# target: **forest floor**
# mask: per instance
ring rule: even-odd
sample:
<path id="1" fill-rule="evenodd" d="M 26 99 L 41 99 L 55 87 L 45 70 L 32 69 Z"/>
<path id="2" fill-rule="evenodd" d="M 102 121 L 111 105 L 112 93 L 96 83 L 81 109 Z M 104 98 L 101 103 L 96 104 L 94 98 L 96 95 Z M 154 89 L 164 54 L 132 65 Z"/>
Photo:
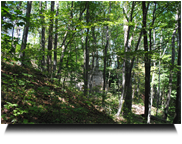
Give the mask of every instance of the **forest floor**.
<path id="1" fill-rule="evenodd" d="M 50 123 L 72 124 L 76 123 L 83 124 L 128 124 L 128 123 L 137 124 L 145 123 L 141 115 L 144 114 L 144 106 L 136 104 L 132 104 L 132 109 L 133 113 L 129 115 L 125 116 L 116 117 L 114 114 L 110 114 L 99 105 L 100 100 L 96 102 L 95 99 L 87 98 L 83 96 L 82 92 L 78 92 L 74 89 L 67 87 L 58 86 L 58 85 L 50 83 L 48 79 L 39 71 L 33 68 L 23 68 L 13 63 L 1 62 L 1 83 L 2 81 L 1 90 L 1 123 L 4 124 L 40 124 L 38 123 L 45 124 Z M 152 121 L 152 123 L 162 123 L 160 122 Z M 112 104 L 116 107 L 116 104 Z M 154 107 L 151 109 L 155 109 Z"/>

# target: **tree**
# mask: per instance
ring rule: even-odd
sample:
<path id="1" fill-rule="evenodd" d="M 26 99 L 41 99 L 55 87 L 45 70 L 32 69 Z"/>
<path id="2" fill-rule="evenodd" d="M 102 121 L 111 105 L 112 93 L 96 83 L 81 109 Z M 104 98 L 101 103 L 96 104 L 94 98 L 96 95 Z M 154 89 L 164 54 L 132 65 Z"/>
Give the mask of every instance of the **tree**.
<path id="1" fill-rule="evenodd" d="M 148 124 L 150 124 L 151 112 L 152 105 L 153 99 L 153 93 L 154 95 L 153 86 L 154 77 L 154 73 L 153 71 L 152 78 L 152 83 L 151 90 L 151 94 L 149 98 L 149 110 L 147 118 L 148 118 L 147 121 Z M 155 19 L 156 19 L 155 15 L 156 9 L 156 4 L 154 1 L 155 5 L 153 12 L 153 17 L 151 27 L 153 27 Z M 152 29 L 149 30 L 150 44 L 150 51 L 152 51 L 152 36 L 151 32 L 152 34 Z M 155 50 L 155 28 L 153 31 L 153 40 L 154 42 L 153 41 L 154 47 Z M 154 63 L 154 68 L 155 66 L 155 61 Z"/>
<path id="2" fill-rule="evenodd" d="M 84 95 L 87 96 L 88 94 L 88 72 L 89 58 L 89 53 L 88 42 L 88 38 L 89 28 L 87 28 L 86 35 L 85 43 L 84 58 Z M 87 6 L 86 10 L 87 8 L 86 15 L 86 23 L 88 26 L 89 20 L 89 2 L 87 2 Z"/>
<path id="3" fill-rule="evenodd" d="M 181 50 L 180 3 L 171 1 L 163 2 L 143 2 L 129 1 L 123 2 L 116 1 L 110 2 L 106 1 L 100 2 L 99 1 L 85 2 L 78 1 L 42 2 L 25 2 L 8 1 L 2 2 L 1 13 L 1 27 L 2 75 L 3 84 L 2 87 L 3 90 L 2 95 L 9 95 L 11 92 L 19 98 L 16 92 L 20 89 L 29 95 L 41 95 L 41 99 L 45 100 L 42 96 L 46 95 L 50 102 L 54 99 L 55 103 L 60 104 L 55 97 L 67 95 L 71 103 L 70 109 L 74 107 L 73 112 L 77 113 L 78 110 L 76 102 L 79 102 L 79 106 L 85 105 L 90 109 L 95 109 L 95 107 L 107 115 L 112 115 L 116 114 L 118 120 L 122 111 L 121 117 L 125 118 L 126 123 L 137 123 L 136 117 L 140 119 L 136 114 L 145 112 L 144 116 L 147 120 L 147 124 L 154 123 L 153 119 L 169 123 L 180 123 L 180 115 L 181 109 L 180 105 L 181 99 L 180 83 Z M 10 67 L 17 67 L 22 69 L 21 74 L 24 78 L 19 80 L 19 76 L 10 74 L 14 71 L 19 71 L 16 68 L 10 72 Z M 35 70 L 39 77 L 36 79 L 31 73 Z M 9 79 L 12 75 L 15 80 L 13 84 Z M 39 94 L 39 90 L 46 85 L 46 90 L 42 90 Z M 139 107 L 146 111 L 138 111 Z M 26 96 L 22 103 L 26 103 Z M 18 65 L 21 59 L 22 65 Z M 40 77 L 45 80 L 43 81 L 38 78 Z M 41 84 L 41 88 L 36 86 Z M 49 94 L 48 89 L 52 89 Z M 27 74 L 24 72 L 29 69 Z M 3 103 L 6 102 L 6 96 Z M 26 66 L 25 70 L 22 66 Z M 29 91 L 37 91 L 32 93 Z M 51 101 L 48 97 L 51 96 Z M 7 70 L 9 73 L 7 77 Z"/>
<path id="4" fill-rule="evenodd" d="M 167 119 L 169 105 L 171 97 L 172 88 L 173 72 L 172 72 L 174 68 L 174 64 L 175 54 L 175 40 L 176 28 L 173 32 L 172 37 L 172 43 L 171 48 L 172 46 L 172 51 L 171 66 L 172 68 L 171 69 L 169 79 L 169 89 L 166 102 L 164 110 L 163 119 Z"/>
<path id="5" fill-rule="evenodd" d="M 107 57 L 107 53 L 109 42 L 109 28 L 110 27 L 106 26 L 106 43 L 104 51 L 104 63 L 103 78 L 104 81 L 103 86 L 103 92 L 102 105 L 104 108 L 105 99 L 105 95 L 106 95 L 105 91 L 106 85 L 106 65 Z M 109 2 L 109 15 L 111 11 L 111 2 Z"/>
<path id="6" fill-rule="evenodd" d="M 179 68 L 177 75 L 177 88 L 176 101 L 175 116 L 173 122 L 174 123 L 179 123 L 177 124 L 181 123 L 181 74 L 180 76 L 181 72 Z M 180 68 L 181 64 L 181 16 L 180 7 L 179 5 L 178 22 L 178 28 L 179 42 L 178 57 L 178 65 Z"/>
<path id="7" fill-rule="evenodd" d="M 143 20 L 143 28 L 142 26 L 143 30 L 144 44 L 144 50 L 146 51 L 145 56 L 145 61 L 144 59 L 145 63 L 145 117 L 147 120 L 148 114 L 149 105 L 150 89 L 150 60 L 148 54 L 148 43 L 147 36 L 146 25 L 147 15 L 147 11 L 149 6 L 149 2 L 146 8 L 146 2 L 142 2 L 143 19 Z"/>
<path id="8" fill-rule="evenodd" d="M 25 51 L 24 51 L 26 48 L 27 41 L 28 33 L 30 22 L 30 17 L 31 7 L 32 1 L 27 1 L 27 5 L 26 18 L 26 24 L 24 28 L 22 40 L 21 48 L 21 52 L 20 56 L 21 60 L 21 65 L 23 66 L 27 65 L 25 63 Z"/>
<path id="9" fill-rule="evenodd" d="M 58 31 L 57 33 L 58 29 L 58 20 L 57 16 L 58 18 L 59 8 L 59 2 L 56 2 L 57 11 L 56 12 L 55 26 L 55 33 L 54 46 L 54 58 L 53 71 L 56 72 L 57 62 L 57 43 Z"/>
<path id="10" fill-rule="evenodd" d="M 44 17 L 42 10 L 43 12 L 43 8 L 42 3 L 44 2 L 40 1 L 39 4 L 40 2 L 40 7 L 41 21 L 42 25 L 41 36 L 41 45 L 43 53 L 41 61 L 41 66 L 42 70 L 45 70 L 45 29 L 46 31 L 45 24 L 45 19 L 44 21 L 45 15 Z M 47 2 L 45 2 L 45 11 L 47 8 Z"/>
<path id="11" fill-rule="evenodd" d="M 47 63 L 47 70 L 50 74 L 51 73 L 52 67 L 52 48 L 53 36 L 52 38 L 53 34 L 53 23 L 54 15 L 53 17 L 54 7 L 54 3 L 56 2 L 52 1 L 51 2 L 51 13 L 49 25 L 49 33 L 48 44 L 48 48 Z"/>

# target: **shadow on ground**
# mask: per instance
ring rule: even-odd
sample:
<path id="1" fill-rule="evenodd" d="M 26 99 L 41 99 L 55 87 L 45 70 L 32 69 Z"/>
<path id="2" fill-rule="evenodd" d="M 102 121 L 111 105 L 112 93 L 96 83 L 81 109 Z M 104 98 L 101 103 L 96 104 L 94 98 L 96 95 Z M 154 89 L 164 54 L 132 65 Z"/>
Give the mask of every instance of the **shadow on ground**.
<path id="1" fill-rule="evenodd" d="M 112 118 L 103 112 L 97 110 L 89 101 L 89 100 L 80 95 L 69 90 L 65 87 L 59 87 L 48 82 L 46 78 L 41 72 L 31 68 L 23 68 L 17 65 L 8 63 L 2 62 L 2 68 L 1 72 L 2 76 L 2 92 L 1 103 L 2 105 L 1 110 L 2 114 L 1 121 L 2 124 L 6 123 L 7 124 L 46 124 L 68 124 L 68 123 L 72 124 L 77 123 L 75 124 L 109 123 L 115 123 Z"/>

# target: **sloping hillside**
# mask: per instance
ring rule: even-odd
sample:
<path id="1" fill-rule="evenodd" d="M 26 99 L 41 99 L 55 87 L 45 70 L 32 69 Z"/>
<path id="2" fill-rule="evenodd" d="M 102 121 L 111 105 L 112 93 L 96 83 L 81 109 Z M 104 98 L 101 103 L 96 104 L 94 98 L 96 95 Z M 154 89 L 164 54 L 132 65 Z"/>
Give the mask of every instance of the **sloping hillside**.
<path id="1" fill-rule="evenodd" d="M 9 63 L 2 62 L 1 65 L 1 123 L 13 124 L 20 123 L 30 123 L 34 124 L 39 123 L 74 123 L 88 124 L 95 123 L 115 123 L 112 118 L 103 112 L 96 109 L 88 99 L 84 98 L 82 94 L 78 94 L 78 92 L 71 91 L 66 87 L 62 87 L 49 83 L 47 78 L 39 71 L 32 68 L 23 68 L 17 65 Z"/>

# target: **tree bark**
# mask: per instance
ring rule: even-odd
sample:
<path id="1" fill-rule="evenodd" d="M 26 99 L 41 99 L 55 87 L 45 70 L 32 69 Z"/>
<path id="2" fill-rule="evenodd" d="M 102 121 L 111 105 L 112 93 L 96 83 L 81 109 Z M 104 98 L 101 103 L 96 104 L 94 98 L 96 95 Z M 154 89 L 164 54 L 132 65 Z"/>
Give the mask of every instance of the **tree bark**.
<path id="1" fill-rule="evenodd" d="M 26 52 L 22 51 L 26 49 L 26 45 L 27 41 L 28 33 L 30 22 L 30 21 L 31 20 L 26 20 L 26 24 L 24 28 L 22 40 L 21 49 L 20 57 L 21 59 L 21 65 L 24 66 L 25 66 L 25 53 Z M 29 19 L 30 18 L 31 8 L 32 1 L 27 1 L 27 6 L 26 15 L 27 19 Z"/>
<path id="2" fill-rule="evenodd" d="M 153 85 L 154 77 L 154 73 L 153 71 L 152 78 L 152 83 L 151 90 L 151 94 L 149 98 L 149 109 L 147 123 L 150 124 L 151 114 L 152 105 L 153 99 Z M 150 51 L 152 51 L 152 29 L 149 30 L 150 42 Z M 153 20 L 151 26 L 153 27 L 155 19 L 156 4 L 155 2 L 155 5 L 153 13 Z M 154 50 L 155 48 L 155 30 L 154 28 L 153 32 Z M 155 66 L 155 61 L 154 63 L 154 68 Z M 150 57 L 149 59 L 151 59 Z"/>
<path id="3" fill-rule="evenodd" d="M 145 63 L 145 117 L 147 120 L 149 107 L 150 89 L 150 60 L 148 54 L 148 48 L 147 33 L 146 28 L 147 12 L 147 8 L 145 3 L 147 2 L 143 1 L 142 2 L 143 18 L 143 24 L 142 29 L 143 27 L 144 44 L 144 50 L 146 51 L 145 56 L 145 61 L 144 59 Z"/>
<path id="4" fill-rule="evenodd" d="M 179 67 L 179 71 L 177 73 L 177 88 L 176 101 L 175 116 L 173 122 L 173 123 L 178 124 L 182 123 L 181 122 L 181 71 Z M 181 13 L 179 8 L 178 24 L 178 31 L 179 39 L 178 43 L 179 42 L 178 57 L 178 66 L 181 67 Z"/>
<path id="5" fill-rule="evenodd" d="M 47 64 L 47 70 L 49 73 L 50 75 L 52 72 L 52 48 L 53 36 L 52 32 L 53 34 L 53 23 L 54 15 L 53 17 L 54 6 L 55 2 L 53 1 L 51 1 L 51 15 L 49 25 L 49 32 L 48 45 L 48 49 Z"/>
<path id="6" fill-rule="evenodd" d="M 57 43 L 58 31 L 57 33 L 58 29 L 58 20 L 57 16 L 58 18 L 59 8 L 59 1 L 56 2 L 56 8 L 57 6 L 56 10 L 57 9 L 56 13 L 55 26 L 55 32 L 56 30 L 55 34 L 54 45 L 54 57 L 53 70 L 54 74 L 56 72 L 57 62 Z"/>
<path id="7" fill-rule="evenodd" d="M 158 91 L 157 100 L 157 104 L 156 117 L 158 113 L 159 102 L 160 104 L 159 100 L 161 97 L 160 83 L 160 74 L 161 60 L 161 53 L 160 51 L 159 65 L 159 70 L 158 83 Z M 162 35 L 160 39 L 161 45 L 162 48 Z"/>
<path id="8" fill-rule="evenodd" d="M 124 113 L 127 114 L 129 112 L 131 112 L 132 96 L 132 92 L 131 79 L 130 67 L 131 65 L 131 59 L 127 58 L 127 55 L 125 58 L 125 83 L 124 96 L 125 100 L 124 107 Z M 125 26 L 125 52 L 128 52 L 130 50 L 131 46 L 131 42 L 133 38 L 133 34 L 130 39 L 130 33 L 131 27 L 130 25 L 128 26 L 129 25 Z M 128 23 L 131 22 L 132 22 L 133 18 L 133 14 L 135 3 L 136 2 L 132 2 L 132 6 L 130 16 L 127 15 L 127 11 L 125 6 L 123 10 L 126 14 L 126 16 L 125 16 Z"/>
<path id="9" fill-rule="evenodd" d="M 168 114 L 168 110 L 171 97 L 172 87 L 173 72 L 172 72 L 174 67 L 174 63 L 175 53 L 175 36 L 176 30 L 174 30 L 172 36 L 172 54 L 171 67 L 169 79 L 169 90 L 167 96 L 167 98 L 165 106 L 163 115 L 163 119 L 167 119 Z"/>
<path id="10" fill-rule="evenodd" d="M 84 58 L 84 77 L 85 75 L 84 80 L 84 96 L 86 96 L 87 98 L 88 92 L 88 72 L 89 58 L 88 43 L 88 38 L 89 28 L 87 28 L 86 38 L 85 43 Z M 89 2 L 88 1 L 86 16 L 86 20 L 88 26 L 89 20 Z"/>
<path id="11" fill-rule="evenodd" d="M 131 112 L 132 98 L 132 94 L 131 77 L 131 73 L 135 57 L 133 57 L 132 61 L 127 59 L 125 54 L 125 59 L 123 65 L 123 72 L 122 84 L 122 88 L 121 97 L 120 99 L 118 111 L 116 115 L 119 116 L 123 104 L 123 100 L 125 97 L 125 101 L 124 106 L 125 107 L 124 112 L 126 114 L 129 112 Z M 127 26 L 125 25 L 124 43 L 125 47 L 125 52 L 128 52 L 128 50 L 131 46 L 131 42 L 133 38 L 133 34 L 131 38 L 129 43 L 130 26 Z M 136 2 L 132 2 L 132 7 L 131 11 L 130 18 L 130 22 L 132 22 L 133 17 L 132 17 L 134 9 L 135 3 Z M 135 50 L 136 52 L 139 46 L 140 40 L 141 42 L 142 30 L 141 32 L 136 46 Z M 126 13 L 126 8 L 123 8 L 124 13 L 127 14 Z M 127 19 L 128 21 L 129 19 L 126 15 L 125 21 L 125 23 Z"/>
<path id="12" fill-rule="evenodd" d="M 42 71 L 45 71 L 45 25 L 44 27 L 45 22 L 44 18 L 45 18 L 43 15 L 42 10 L 43 12 L 43 8 L 42 3 L 43 5 L 42 1 L 38 2 L 40 3 L 40 14 L 42 15 L 41 18 L 42 29 L 41 32 L 41 48 L 43 52 L 42 55 L 41 64 L 40 68 L 41 66 Z M 45 2 L 45 11 L 47 8 L 47 2 Z"/>
<path id="13" fill-rule="evenodd" d="M 107 52 L 109 43 L 109 28 L 110 27 L 106 26 L 106 43 L 104 51 L 104 65 L 103 78 L 104 82 L 103 87 L 103 92 L 102 103 L 102 107 L 106 106 L 105 105 L 105 100 L 106 94 L 105 90 L 106 86 L 106 80 L 107 82 L 106 77 L 106 72 L 107 74 L 106 69 L 107 65 L 106 67 L 107 56 Z M 109 15 L 111 11 L 111 2 L 109 2 L 110 7 L 109 10 Z"/>

